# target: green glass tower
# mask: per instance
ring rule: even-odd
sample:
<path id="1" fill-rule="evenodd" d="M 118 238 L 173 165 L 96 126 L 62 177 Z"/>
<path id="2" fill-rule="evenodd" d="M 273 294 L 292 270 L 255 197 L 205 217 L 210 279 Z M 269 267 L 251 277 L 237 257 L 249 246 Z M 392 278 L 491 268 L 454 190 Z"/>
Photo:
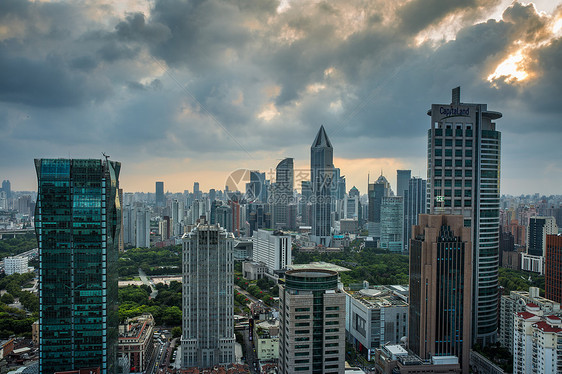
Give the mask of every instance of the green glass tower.
<path id="1" fill-rule="evenodd" d="M 117 259 L 121 209 L 118 196 L 118 179 L 121 163 L 107 160 L 85 159 L 35 159 L 38 182 L 38 193 L 35 216 L 35 227 L 38 243 L 40 265 L 39 269 L 40 331 L 39 373 L 43 374 L 87 368 L 100 368 L 100 373 L 116 373 L 116 349 L 118 320 L 117 309 Z"/>

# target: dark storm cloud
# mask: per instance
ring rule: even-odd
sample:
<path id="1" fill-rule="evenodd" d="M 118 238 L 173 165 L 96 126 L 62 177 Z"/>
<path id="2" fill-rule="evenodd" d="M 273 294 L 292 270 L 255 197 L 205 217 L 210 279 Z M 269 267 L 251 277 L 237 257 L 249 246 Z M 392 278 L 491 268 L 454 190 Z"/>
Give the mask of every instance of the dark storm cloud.
<path id="1" fill-rule="evenodd" d="M 407 33 L 414 35 L 428 27 L 436 26 L 448 16 L 455 16 L 459 18 L 465 18 L 474 19 L 485 12 L 489 12 L 492 7 L 499 4 L 499 0 L 467 0 L 453 1 L 431 0 L 412 0 L 404 4 L 398 9 L 397 14 L 400 25 L 400 29 Z"/>
<path id="2" fill-rule="evenodd" d="M 486 20 L 487 12 L 498 4 L 497 0 L 327 1 L 291 1 L 289 7 L 278 13 L 278 0 L 213 0 L 203 1 L 157 0 L 146 13 L 134 12 L 121 14 L 95 1 L 80 3 L 46 3 L 12 0 L 0 2 L 0 24 L 9 32 L 0 33 L 0 115 L 9 134 L 0 141 L 0 147 L 18 152 L 41 151 L 79 143 L 86 149 L 131 153 L 140 161 L 155 155 L 172 160 L 187 157 L 247 159 L 252 155 L 283 150 L 290 156 L 305 157 L 319 125 L 324 124 L 337 147 L 337 157 L 424 157 L 425 138 L 429 120 L 425 113 L 432 102 L 450 102 L 450 89 L 461 84 L 463 100 L 488 103 L 491 109 L 505 112 L 498 125 L 508 136 L 533 131 L 560 135 L 558 124 L 562 53 L 560 40 L 552 37 L 548 16 L 538 14 L 532 6 L 514 3 L 504 11 L 502 20 Z M 486 77 L 510 54 L 516 52 L 521 43 L 534 43 L 524 64 L 533 77 L 521 82 L 487 81 Z M 454 20 L 455 34 L 452 40 L 416 40 L 425 31 L 446 34 L 445 23 Z M 2 146 L 10 142 L 19 142 L 21 149 Z M 541 148 L 529 143 L 528 147 L 540 155 Z M 513 116 L 523 108 L 526 113 Z"/>
<path id="3" fill-rule="evenodd" d="M 63 59 L 57 56 L 49 56 L 41 61 L 20 57 L 10 57 L 5 48 L 0 48 L 0 101 L 20 103 L 33 106 L 46 107 L 56 107 L 73 106 L 89 100 L 102 100 L 111 93 L 112 88 L 109 82 L 90 79 L 88 75 L 69 72 Z"/>

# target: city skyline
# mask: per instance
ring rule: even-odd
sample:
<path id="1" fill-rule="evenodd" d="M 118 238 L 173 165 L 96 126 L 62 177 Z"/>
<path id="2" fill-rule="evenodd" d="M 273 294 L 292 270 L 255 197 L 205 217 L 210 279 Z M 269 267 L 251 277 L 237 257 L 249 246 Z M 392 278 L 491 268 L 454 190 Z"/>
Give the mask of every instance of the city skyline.
<path id="1" fill-rule="evenodd" d="M 559 116 L 561 69 L 555 57 L 562 47 L 562 23 L 560 2 L 536 1 L 537 7 L 501 0 L 493 2 L 475 1 L 468 8 L 446 1 L 408 1 L 339 2 L 249 1 L 242 5 L 228 2 L 136 1 L 107 4 L 97 1 L 81 3 L 19 1 L 0 3 L 0 59 L 2 86 L 0 90 L 0 169 L 16 190 L 34 190 L 33 157 L 101 157 L 102 151 L 123 163 L 122 186 L 127 191 L 153 191 L 154 181 L 164 181 L 169 191 L 181 192 L 199 181 L 202 189 L 221 188 L 230 172 L 239 168 L 267 171 L 285 157 L 295 158 L 295 168 L 306 167 L 309 141 L 323 124 L 338 152 L 334 161 L 350 185 L 366 191 L 368 171 L 375 180 L 381 169 L 394 187 L 396 169 L 411 169 L 414 176 L 425 177 L 426 110 L 432 102 L 448 102 L 447 90 L 461 85 L 466 102 L 484 102 L 504 113 L 501 192 L 514 195 L 538 192 L 553 195 L 562 184 Z"/>

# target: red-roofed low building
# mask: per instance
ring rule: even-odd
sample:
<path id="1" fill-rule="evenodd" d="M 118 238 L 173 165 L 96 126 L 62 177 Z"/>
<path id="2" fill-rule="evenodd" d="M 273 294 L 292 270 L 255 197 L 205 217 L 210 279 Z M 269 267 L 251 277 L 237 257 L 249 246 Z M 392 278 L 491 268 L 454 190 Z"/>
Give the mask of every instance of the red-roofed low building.
<path id="1" fill-rule="evenodd" d="M 531 373 L 542 374 L 557 373 L 562 372 L 562 320 L 556 315 L 543 316 L 532 313 L 528 311 L 537 309 L 532 305 L 527 304 L 527 311 L 516 313 L 515 317 L 514 330 L 515 341 L 514 344 L 514 352 L 513 373 L 518 374 Z"/>
<path id="2" fill-rule="evenodd" d="M 118 352 L 120 357 L 127 357 L 131 373 L 146 371 L 154 348 L 153 338 L 154 320 L 151 314 L 146 313 L 141 316 L 126 320 L 125 323 L 119 326 Z"/>

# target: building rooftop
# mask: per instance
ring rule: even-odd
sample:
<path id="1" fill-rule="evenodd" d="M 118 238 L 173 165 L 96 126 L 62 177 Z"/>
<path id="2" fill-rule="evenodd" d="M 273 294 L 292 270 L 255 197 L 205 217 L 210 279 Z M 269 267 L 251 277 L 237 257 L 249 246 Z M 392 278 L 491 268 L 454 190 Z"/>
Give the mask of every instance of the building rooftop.
<path id="1" fill-rule="evenodd" d="M 535 327 L 544 332 L 546 332 L 557 333 L 562 332 L 562 328 L 550 325 L 548 322 L 544 321 L 541 321 L 534 324 L 532 325 Z"/>
<path id="2" fill-rule="evenodd" d="M 534 317 L 538 317 L 534 314 L 526 311 L 522 312 L 518 312 L 517 315 L 517 316 L 524 319 L 528 319 Z"/>
<path id="3" fill-rule="evenodd" d="M 350 271 L 350 269 L 330 263 L 324 262 L 311 262 L 313 263 L 305 264 L 293 264 L 288 267 L 293 270 L 306 269 L 331 270 L 330 271 L 342 272 L 349 271 Z"/>
<path id="4" fill-rule="evenodd" d="M 346 290 L 347 293 L 355 299 L 359 301 L 368 308 L 380 309 L 381 308 L 395 306 L 408 306 L 408 303 L 403 298 L 396 294 L 396 292 L 388 286 L 379 285 L 377 286 L 373 286 L 356 291 Z"/>

